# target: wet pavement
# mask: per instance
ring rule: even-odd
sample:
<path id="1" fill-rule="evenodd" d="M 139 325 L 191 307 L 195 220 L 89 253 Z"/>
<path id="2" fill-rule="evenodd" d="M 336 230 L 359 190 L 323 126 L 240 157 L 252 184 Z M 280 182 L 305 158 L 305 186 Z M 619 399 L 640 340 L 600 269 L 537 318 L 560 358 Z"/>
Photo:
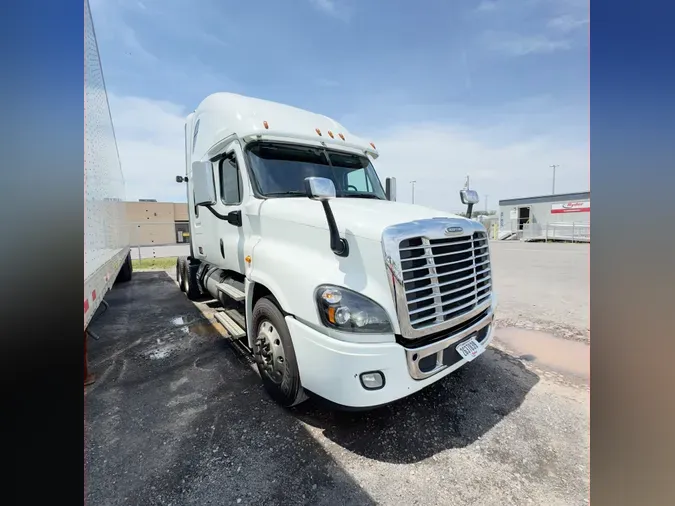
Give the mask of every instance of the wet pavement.
<path id="1" fill-rule="evenodd" d="M 208 303 L 192 304 L 166 272 L 136 272 L 131 283 L 117 286 L 106 298 L 111 307 L 92 326 L 101 339 L 90 343 L 90 367 L 99 380 L 85 390 L 85 448 L 86 502 L 93 505 L 134 504 L 280 504 L 335 505 L 400 504 L 585 504 L 588 496 L 588 387 L 575 370 L 576 385 L 571 386 L 547 374 L 549 368 L 561 376 L 569 373 L 546 354 L 547 346 L 532 353 L 530 337 L 506 337 L 473 362 L 422 392 L 386 407 L 367 413 L 334 412 L 313 401 L 288 411 L 269 401 L 249 360 L 224 340 L 222 327 L 209 318 L 213 310 Z"/>
<path id="2" fill-rule="evenodd" d="M 586 384 L 590 381 L 590 346 L 580 342 L 561 339 L 544 332 L 511 327 L 497 329 L 495 335 L 496 345 L 518 358 L 533 363 L 541 368 L 559 373 L 571 379 L 575 379 L 579 382 Z"/>

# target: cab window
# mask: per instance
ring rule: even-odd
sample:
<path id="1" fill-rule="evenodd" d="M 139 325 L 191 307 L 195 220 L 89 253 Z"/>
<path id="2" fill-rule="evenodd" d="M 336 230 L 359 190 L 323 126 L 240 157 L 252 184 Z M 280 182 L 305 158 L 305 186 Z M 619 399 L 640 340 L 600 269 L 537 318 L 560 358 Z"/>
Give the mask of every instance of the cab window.
<path id="1" fill-rule="evenodd" d="M 231 152 L 225 159 L 221 160 L 220 167 L 220 189 L 222 202 L 226 205 L 235 205 L 241 203 L 241 180 L 238 166 L 235 154 Z"/>
<path id="2" fill-rule="evenodd" d="M 370 192 L 372 190 L 370 186 L 369 181 L 365 169 L 358 169 L 347 173 L 346 180 L 347 178 L 346 191 Z"/>

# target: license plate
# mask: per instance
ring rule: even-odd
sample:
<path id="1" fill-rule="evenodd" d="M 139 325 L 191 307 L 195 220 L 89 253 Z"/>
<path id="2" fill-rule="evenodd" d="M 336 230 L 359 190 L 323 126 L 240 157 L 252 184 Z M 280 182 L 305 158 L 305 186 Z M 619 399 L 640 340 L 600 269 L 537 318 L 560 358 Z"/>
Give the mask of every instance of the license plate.
<path id="1" fill-rule="evenodd" d="M 477 342 L 475 338 L 472 338 L 460 344 L 456 348 L 457 352 L 461 355 L 463 359 L 470 361 L 480 355 L 485 349 Z"/>

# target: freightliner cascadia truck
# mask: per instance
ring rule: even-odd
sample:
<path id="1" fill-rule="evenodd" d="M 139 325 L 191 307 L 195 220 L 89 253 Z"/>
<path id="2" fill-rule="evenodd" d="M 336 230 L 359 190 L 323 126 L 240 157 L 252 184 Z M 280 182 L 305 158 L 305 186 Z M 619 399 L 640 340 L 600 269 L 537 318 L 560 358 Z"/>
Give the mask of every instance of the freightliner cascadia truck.
<path id="1" fill-rule="evenodd" d="M 485 227 L 476 221 L 421 206 L 395 202 L 395 181 L 388 180 L 384 189 L 372 163 L 379 155 L 375 144 L 361 140 L 328 117 L 278 103 L 226 93 L 209 95 L 187 118 L 185 128 L 186 173 L 175 178 L 186 185 L 191 237 L 190 256 L 177 259 L 176 271 L 178 284 L 191 300 L 207 297 L 217 299 L 224 308 L 214 315 L 235 342 L 243 345 L 253 356 L 267 393 L 283 406 L 294 406 L 313 394 L 343 408 L 372 408 L 403 398 L 441 379 L 482 353 L 491 340 L 496 300 L 493 292 L 488 239 Z M 461 190 L 462 201 L 471 207 L 478 199 L 474 190 Z"/>

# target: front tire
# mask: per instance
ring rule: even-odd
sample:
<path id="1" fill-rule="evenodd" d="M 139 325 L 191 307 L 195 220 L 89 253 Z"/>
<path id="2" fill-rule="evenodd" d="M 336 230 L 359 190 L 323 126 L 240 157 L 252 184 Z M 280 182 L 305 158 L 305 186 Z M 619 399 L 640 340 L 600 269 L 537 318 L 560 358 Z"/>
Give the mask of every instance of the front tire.
<path id="1" fill-rule="evenodd" d="M 253 344 L 253 354 L 265 388 L 271 397 L 279 404 L 284 407 L 294 406 L 308 399 L 302 387 L 296 358 L 290 334 L 283 314 L 272 297 L 263 297 L 256 302 L 252 315 L 252 327 L 255 334 Z"/>

